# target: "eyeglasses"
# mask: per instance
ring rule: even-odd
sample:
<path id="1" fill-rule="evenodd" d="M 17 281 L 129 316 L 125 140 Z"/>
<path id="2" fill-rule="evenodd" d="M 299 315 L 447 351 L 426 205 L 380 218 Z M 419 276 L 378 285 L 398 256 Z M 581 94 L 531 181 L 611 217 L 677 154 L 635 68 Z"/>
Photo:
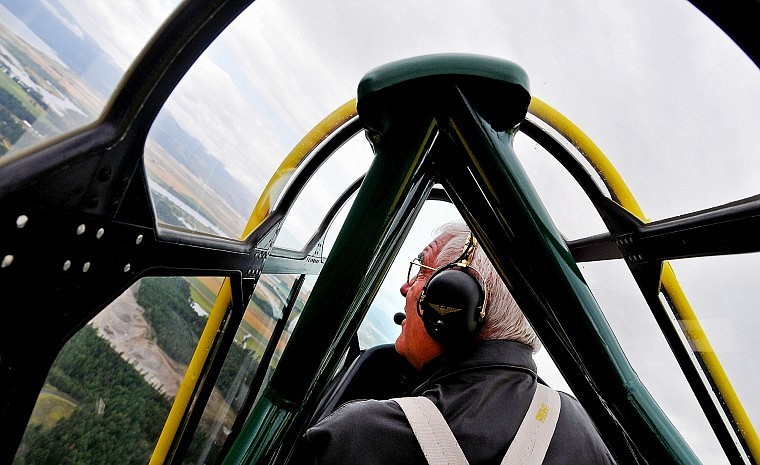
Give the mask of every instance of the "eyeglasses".
<path id="1" fill-rule="evenodd" d="M 437 269 L 435 268 L 424 265 L 419 258 L 416 258 L 412 260 L 411 259 L 407 275 L 407 284 L 411 284 L 416 279 L 423 269 L 425 270 L 434 271 Z"/>

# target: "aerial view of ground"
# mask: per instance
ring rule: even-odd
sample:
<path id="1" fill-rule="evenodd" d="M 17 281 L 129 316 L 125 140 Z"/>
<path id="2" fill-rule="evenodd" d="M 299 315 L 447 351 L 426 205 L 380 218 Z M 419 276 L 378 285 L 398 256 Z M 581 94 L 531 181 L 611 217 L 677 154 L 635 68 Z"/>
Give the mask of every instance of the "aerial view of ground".
<path id="1" fill-rule="evenodd" d="M 98 331 L 124 359 L 134 364 L 137 370 L 144 373 L 145 379 L 150 383 L 170 397 L 175 397 L 186 368 L 179 365 L 166 355 L 150 337 L 151 329 L 143 314 L 143 310 L 137 303 L 135 297 L 137 283 L 116 299 L 107 309 L 96 316 L 91 323 Z"/>

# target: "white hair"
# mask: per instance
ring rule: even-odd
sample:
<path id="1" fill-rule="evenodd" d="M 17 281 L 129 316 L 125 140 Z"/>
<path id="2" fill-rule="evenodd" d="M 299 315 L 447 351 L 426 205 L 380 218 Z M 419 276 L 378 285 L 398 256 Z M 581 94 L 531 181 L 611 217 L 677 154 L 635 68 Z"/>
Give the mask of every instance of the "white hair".
<path id="1" fill-rule="evenodd" d="M 535 354 L 540 348 L 541 343 L 538 337 L 482 248 L 478 246 L 475 250 L 471 266 L 479 275 L 487 290 L 486 303 L 486 318 L 478 336 L 479 339 L 504 339 L 519 342 L 530 346 Z M 435 268 L 441 267 L 457 259 L 462 254 L 470 229 L 463 223 L 448 223 L 438 229 L 437 233 L 445 242 L 439 251 L 436 259 Z"/>

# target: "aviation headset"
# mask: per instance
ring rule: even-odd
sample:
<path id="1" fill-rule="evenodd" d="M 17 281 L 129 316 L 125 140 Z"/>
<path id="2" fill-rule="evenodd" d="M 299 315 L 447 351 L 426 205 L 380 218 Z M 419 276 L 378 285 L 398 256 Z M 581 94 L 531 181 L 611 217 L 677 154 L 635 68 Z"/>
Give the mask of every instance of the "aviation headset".
<path id="1" fill-rule="evenodd" d="M 478 243 L 470 232 L 467 238 L 463 252 L 457 259 L 435 270 L 421 291 L 417 304 L 417 311 L 429 335 L 445 347 L 462 345 L 472 341 L 479 331 L 485 319 L 486 290 L 480 279 L 480 273 L 470 266 Z"/>

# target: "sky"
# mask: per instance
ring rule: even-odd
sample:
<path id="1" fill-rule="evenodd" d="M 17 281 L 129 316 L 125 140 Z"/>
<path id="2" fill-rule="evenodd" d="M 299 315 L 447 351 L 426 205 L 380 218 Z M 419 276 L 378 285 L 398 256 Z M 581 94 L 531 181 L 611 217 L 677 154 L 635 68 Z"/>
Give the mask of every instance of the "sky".
<path id="1" fill-rule="evenodd" d="M 396 59 L 437 52 L 470 52 L 506 58 L 521 65 L 530 76 L 532 94 L 553 106 L 586 132 L 616 166 L 650 221 L 665 218 L 758 194 L 760 130 L 760 72 L 726 36 L 688 2 L 675 0 L 522 2 L 514 1 L 354 1 L 258 0 L 242 14 L 194 66 L 166 104 L 180 124 L 226 165 L 230 173 L 258 193 L 282 158 L 320 119 L 354 96 L 358 82 L 368 70 Z M 760 423 L 760 403 L 750 390 L 760 382 L 753 335 L 760 329 L 759 300 L 754 277 L 760 275 L 760 260 L 754 256 L 680 261 L 673 266 L 731 376 L 737 374 L 737 390 L 756 423 Z M 659 355 L 668 350 L 625 266 L 618 263 L 581 264 L 583 272 L 639 376 L 652 388 L 653 394 L 706 463 L 722 463 L 706 425 L 695 418 L 696 405 L 674 361 Z M 177 1 L 135 0 L 115 2 L 96 0 L 49 0 L 47 7 L 68 12 L 60 15 L 74 32 L 90 34 L 121 68 L 127 68 Z M 602 223 L 564 173 L 531 141 L 518 138 L 515 150 L 561 232 L 571 239 L 604 231 Z M 315 179 L 286 227 L 289 236 L 307 238 L 332 200 L 371 163 L 371 151 L 361 135 L 341 149 L 340 160 L 325 168 L 331 174 Z M 397 282 L 383 286 L 374 307 L 390 316 L 404 305 L 397 289 L 407 263 L 429 240 L 437 224 L 454 216 L 435 207 L 415 229 L 390 274 Z M 544 366 L 552 368 L 543 350 Z"/>

